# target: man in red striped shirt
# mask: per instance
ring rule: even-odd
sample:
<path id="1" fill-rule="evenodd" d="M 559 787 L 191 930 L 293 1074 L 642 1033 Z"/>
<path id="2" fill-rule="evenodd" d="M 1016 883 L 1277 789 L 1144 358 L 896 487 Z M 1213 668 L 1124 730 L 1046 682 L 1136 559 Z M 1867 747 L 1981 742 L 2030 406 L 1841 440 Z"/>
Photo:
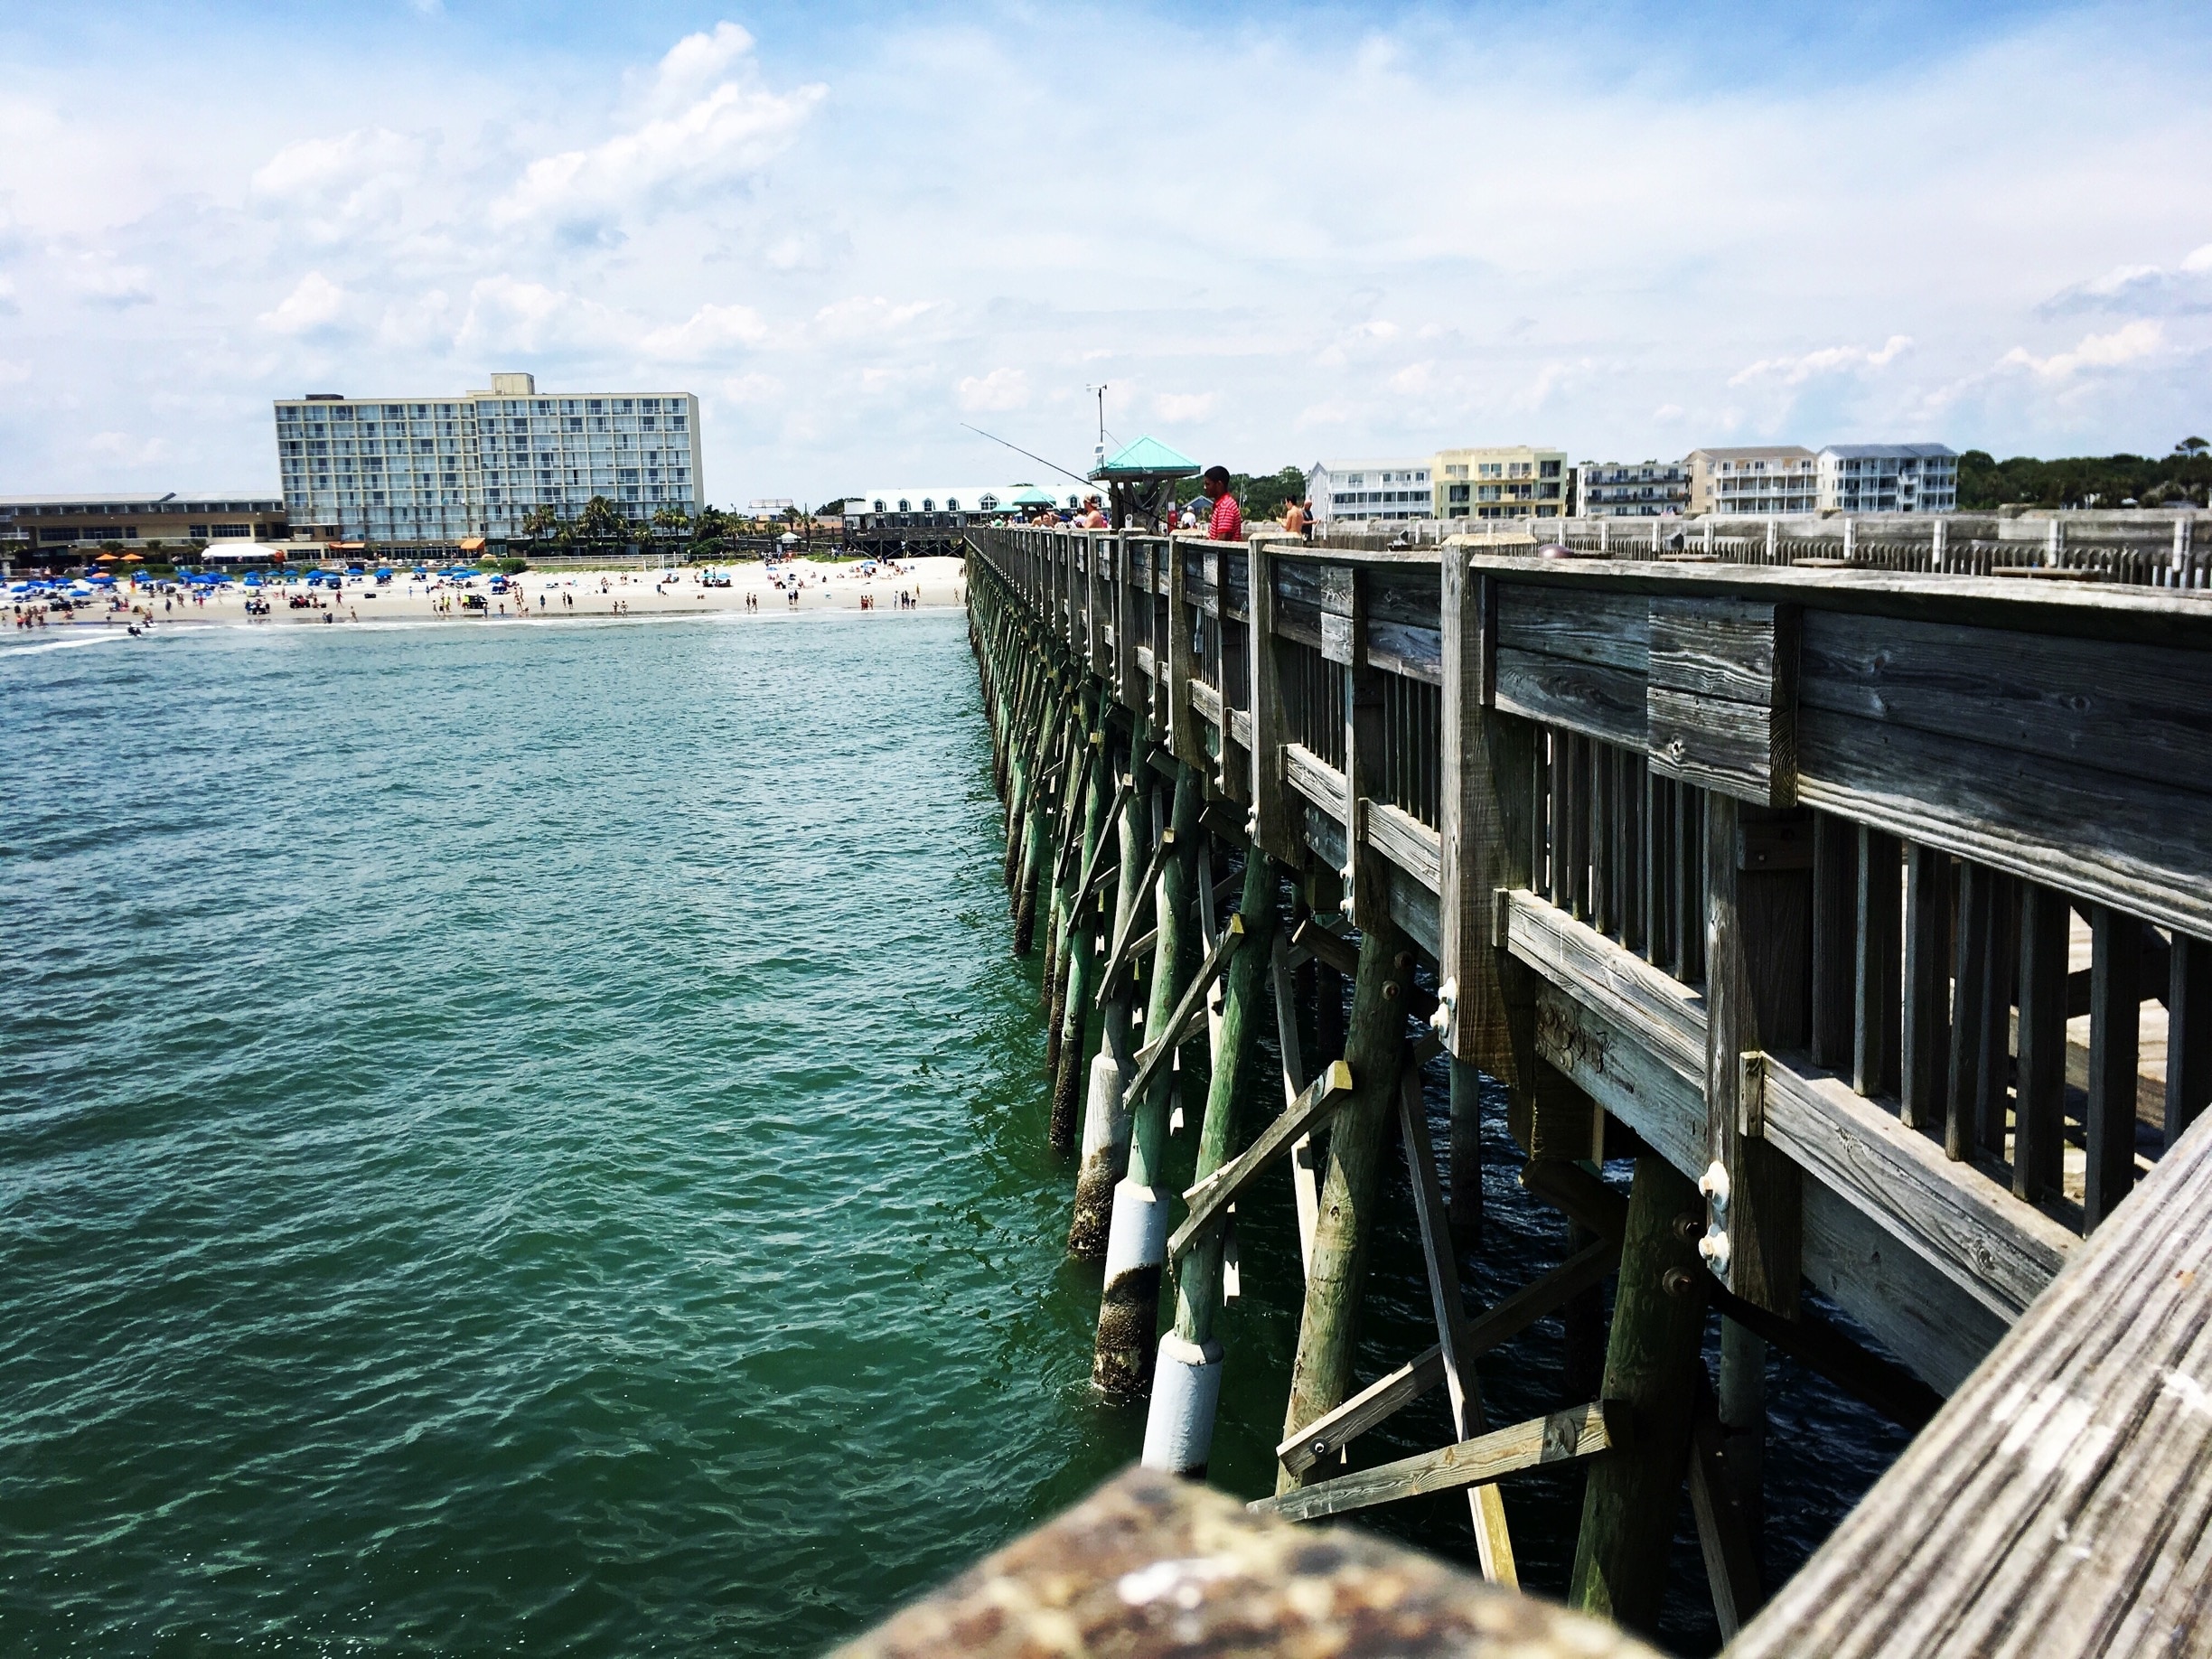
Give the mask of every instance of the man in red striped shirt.
<path id="1" fill-rule="evenodd" d="M 1206 469 L 1202 476 L 1203 492 L 1213 503 L 1208 532 L 1209 539 L 1219 541 L 1243 540 L 1243 526 L 1240 506 L 1230 491 L 1230 477 L 1225 468 L 1215 465 Z"/>

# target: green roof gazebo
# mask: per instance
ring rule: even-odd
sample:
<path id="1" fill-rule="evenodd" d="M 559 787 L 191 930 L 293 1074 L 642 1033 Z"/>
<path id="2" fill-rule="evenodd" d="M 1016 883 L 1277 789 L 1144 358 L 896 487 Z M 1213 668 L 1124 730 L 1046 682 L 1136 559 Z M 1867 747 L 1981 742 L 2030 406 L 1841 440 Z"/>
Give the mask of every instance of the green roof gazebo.
<path id="1" fill-rule="evenodd" d="M 1133 517 L 1148 518 L 1156 530 L 1172 520 L 1173 481 L 1198 475 L 1202 470 L 1197 463 L 1148 435 L 1132 441 L 1091 472 L 1088 478 L 1109 485 L 1112 523 L 1116 529 L 1126 528 Z"/>

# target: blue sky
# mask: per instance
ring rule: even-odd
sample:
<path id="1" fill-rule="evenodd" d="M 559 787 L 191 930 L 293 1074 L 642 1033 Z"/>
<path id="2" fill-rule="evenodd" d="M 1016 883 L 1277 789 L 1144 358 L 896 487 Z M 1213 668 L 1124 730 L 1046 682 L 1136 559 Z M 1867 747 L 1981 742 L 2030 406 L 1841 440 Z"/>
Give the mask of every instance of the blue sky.
<path id="1" fill-rule="evenodd" d="M 1108 383 L 1108 423 L 1244 469 L 1492 441 L 1560 444 L 1582 459 L 1675 455 L 1700 443 L 1933 438 L 2007 453 L 2152 452 L 2212 426 L 2211 11 L 2175 6 L 1131 8 L 606 5 L 375 0 L 350 6 L 18 4 L 0 23 L 0 492 L 274 489 L 271 397 L 457 391 L 520 368 L 553 389 L 691 389 L 705 404 L 708 493 L 722 503 L 1003 473 L 1009 459 L 962 428 L 970 421 L 1073 464 L 1091 445 L 1089 384 Z"/>

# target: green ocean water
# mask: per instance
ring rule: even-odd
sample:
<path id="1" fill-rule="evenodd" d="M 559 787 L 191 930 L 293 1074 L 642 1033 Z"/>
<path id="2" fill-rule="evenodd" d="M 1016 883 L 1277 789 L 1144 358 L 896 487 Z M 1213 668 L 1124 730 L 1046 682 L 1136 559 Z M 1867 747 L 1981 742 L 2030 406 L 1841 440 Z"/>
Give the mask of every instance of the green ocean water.
<path id="1" fill-rule="evenodd" d="M 1074 1499 L 1138 1450 L 1142 1412 L 1101 1409 L 1086 1382 L 1097 1272 L 1063 1260 L 1072 1171 L 1046 1149 L 1035 971 L 1011 961 L 986 736 L 962 617 L 939 612 L 672 622 L 176 630 L 150 641 L 50 639 L 0 651 L 0 875 L 7 898 L 0 1108 L 0 1649 L 24 1652 L 815 1653 Z M 1231 1362 L 1213 1476 L 1247 1496 L 1269 1488 L 1299 1289 L 1287 1194 L 1263 1194 L 1241 1218 L 1246 1293 L 1223 1319 Z M 1501 1139 L 1475 1294 L 1493 1297 L 1561 1254 L 1557 1224 L 1515 1196 Z M 1880 1465 L 1795 1467 L 1776 1448 L 1771 1548 L 1794 1560 Z M 1382 1243 L 1364 1336 L 1373 1374 L 1432 1340 L 1410 1240 Z M 1538 1589 L 1563 1585 L 1579 1487 L 1539 1475 L 1511 1496 L 1525 1577 Z M 1556 1404 L 1557 1326 L 1546 1324 L 1486 1364 L 1495 1415 Z M 1781 1391 L 1785 1429 L 1881 1439 L 1817 1387 Z M 1382 1516 L 1401 1536 L 1466 1553 L 1464 1510 L 1439 1501 Z M 1426 1401 L 1373 1439 L 1377 1458 L 1445 1439 L 1441 1401 Z M 1693 1597 L 1670 1610 L 1670 1636 L 1694 1647 L 1710 1629 Z"/>

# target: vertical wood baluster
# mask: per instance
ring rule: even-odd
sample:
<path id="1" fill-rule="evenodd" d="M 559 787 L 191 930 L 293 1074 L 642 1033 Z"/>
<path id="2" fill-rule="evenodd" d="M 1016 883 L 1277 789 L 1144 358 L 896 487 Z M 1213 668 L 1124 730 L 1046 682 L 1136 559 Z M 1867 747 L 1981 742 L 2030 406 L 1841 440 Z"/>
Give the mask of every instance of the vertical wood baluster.
<path id="1" fill-rule="evenodd" d="M 2086 1119 L 2087 1167 L 2084 1203 L 2084 1232 L 2094 1230 L 2126 1195 L 2133 1180 L 2141 984 L 2142 923 L 2104 904 L 2092 908 L 2091 1027 Z"/>
<path id="2" fill-rule="evenodd" d="M 1952 1036 L 1945 1107 L 1944 1134 L 1946 1155 L 1956 1161 L 1967 1158 L 1973 1147 L 1975 1103 L 1980 1092 L 1979 1070 L 1982 1057 L 1982 1027 L 1987 1004 L 1983 983 L 1988 975 L 1992 872 L 1971 863 L 1961 863 L 1957 872 L 1957 917 L 1954 965 L 1954 995 Z"/>
<path id="3" fill-rule="evenodd" d="M 1814 828 L 1814 893 L 1811 1054 L 1815 1064 L 1841 1073 L 1851 1064 L 1855 1001 L 1853 974 L 1858 846 L 1857 831 L 1848 821 L 1823 812 L 1815 814 Z"/>
<path id="4" fill-rule="evenodd" d="M 1899 1083 L 1901 926 L 1900 847 L 1895 837 L 1862 826 L 1859 829 L 1852 1085 L 1861 1096 L 1890 1098 L 1898 1094 Z"/>
<path id="5" fill-rule="evenodd" d="M 1949 856 L 1938 850 L 1912 844 L 1907 849 L 1905 972 L 1900 1089 L 1903 1120 L 1909 1128 L 1932 1130 L 1941 1126 L 1950 1051 L 1951 890 Z"/>
<path id="6" fill-rule="evenodd" d="M 2037 884 L 2022 883 L 2020 890 L 2018 1066 L 2012 1160 L 2014 1194 L 2032 1203 L 2058 1192 L 2061 1186 L 2069 910 L 2063 895 Z"/>

